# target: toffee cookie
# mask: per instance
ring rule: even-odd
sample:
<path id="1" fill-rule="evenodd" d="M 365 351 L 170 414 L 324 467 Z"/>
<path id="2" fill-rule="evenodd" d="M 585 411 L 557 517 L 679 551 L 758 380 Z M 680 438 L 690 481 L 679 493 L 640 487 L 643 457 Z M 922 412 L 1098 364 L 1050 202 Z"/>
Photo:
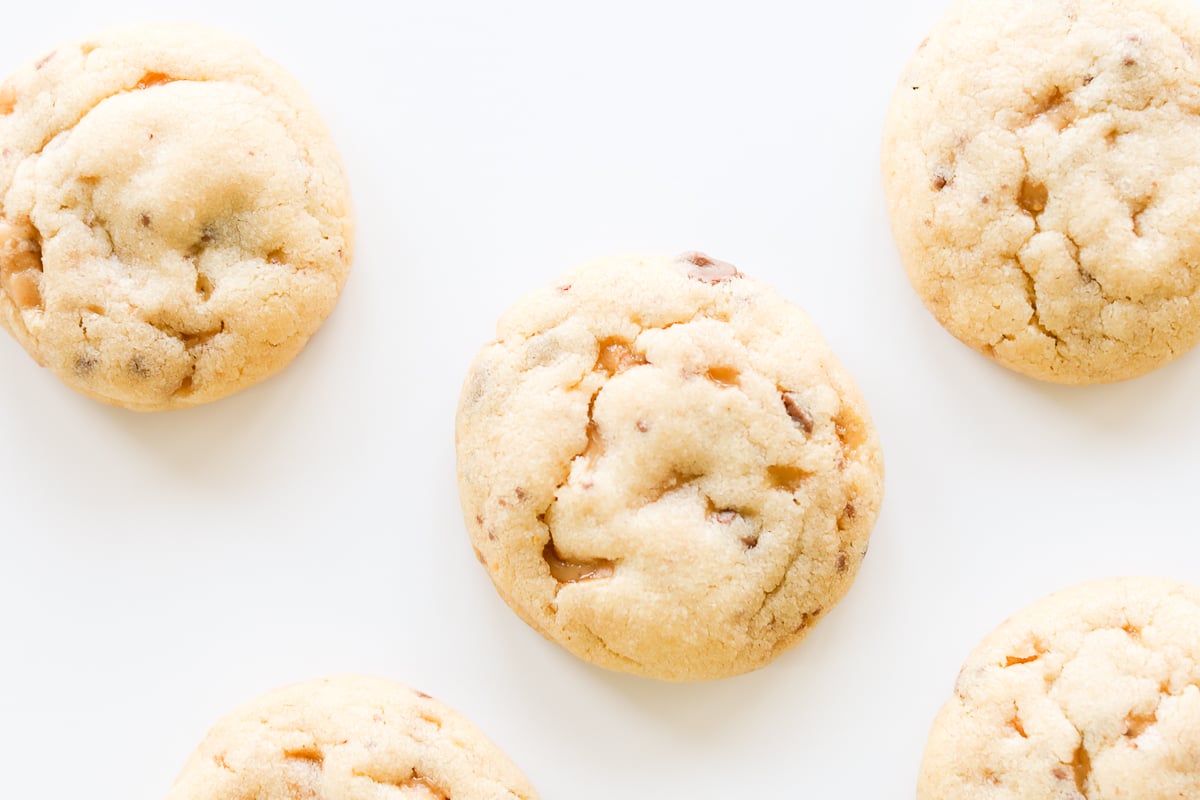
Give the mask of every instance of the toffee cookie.
<path id="1" fill-rule="evenodd" d="M 348 189 L 339 158 L 317 112 L 293 78 L 241 40 L 208 29 L 182 25 L 157 25 L 120 29 L 59 47 L 34 60 L 0 84 L 0 320 L 29 353 L 72 388 L 106 402 L 140 410 L 174 409 L 214 400 L 256 383 L 281 369 L 297 354 L 332 309 L 349 270 L 352 238 Z"/>
<path id="2" fill-rule="evenodd" d="M 883 179 L 894 235 L 910 280 L 925 304 L 954 336 L 1012 369 L 1038 379 L 1073 384 L 1117 381 L 1150 372 L 1194 346 L 1200 337 L 1200 9 L 1189 0 L 959 0 L 936 26 L 906 68 L 893 99 L 882 143 Z"/>
<path id="3" fill-rule="evenodd" d="M 314 800 L 536 800 L 537 795 L 516 767 L 483 734 L 452 710 L 428 696 L 391 681 L 360 677 L 342 677 L 306 683 L 273 691 L 240 708 L 221 720 L 192 754 L 166 800 L 279 800 L 299 798 Z"/>
<path id="4" fill-rule="evenodd" d="M 927 744 L 919 779 L 918 800 L 1047 800 L 1160 800 L 1200 796 L 1200 590 L 1170 581 L 1142 578 L 1109 580 L 1081 585 L 1037 602 L 1001 625 L 970 655 L 958 678 L 954 695 L 938 716 Z"/>
<path id="5" fill-rule="evenodd" d="M 803 638 L 811 626 L 845 594 L 859 567 L 882 497 L 882 462 L 877 437 L 861 395 L 805 313 L 728 264 L 693 252 L 677 258 L 616 258 L 594 262 L 519 301 L 498 323 L 498 339 L 480 352 L 464 385 L 456 422 L 460 498 L 472 543 L 500 593 L 528 624 L 581 658 L 611 669 L 669 680 L 709 680 L 757 669 Z"/>

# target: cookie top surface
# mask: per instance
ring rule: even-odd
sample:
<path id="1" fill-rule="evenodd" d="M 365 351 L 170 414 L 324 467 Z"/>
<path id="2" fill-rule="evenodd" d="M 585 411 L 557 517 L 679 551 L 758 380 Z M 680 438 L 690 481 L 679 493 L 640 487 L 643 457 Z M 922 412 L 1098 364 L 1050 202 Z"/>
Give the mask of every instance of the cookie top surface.
<path id="1" fill-rule="evenodd" d="M 858 568 L 881 501 L 883 461 L 863 398 L 805 313 L 729 265 L 694 253 L 681 257 L 614 258 L 589 264 L 519 302 L 498 323 L 498 340 L 482 349 L 465 383 L 458 413 L 457 438 L 460 496 L 471 539 L 499 592 L 530 625 L 584 659 L 612 669 L 671 680 L 713 679 L 756 669 L 793 644 L 845 594 Z"/>
<path id="2" fill-rule="evenodd" d="M 1200 797 L 1200 589 L 1165 580 L 1125 578 L 1084 584 L 1035 603 L 1001 625 L 970 655 L 958 677 L 955 694 L 934 722 L 921 769 L 918 800 L 1046 800 L 1159 800 Z"/>
<path id="3" fill-rule="evenodd" d="M 26 349 L 74 389 L 107 402 L 147 411 L 193 405 L 222 397 L 269 376 L 291 360 L 332 309 L 349 270 L 352 238 L 348 189 L 340 162 L 318 113 L 293 79 L 245 42 L 222 33 L 187 25 L 158 25 L 120 29 L 56 48 L 0 83 L 0 319 Z"/>
<path id="4" fill-rule="evenodd" d="M 396 800 L 536 800 L 536 794 L 516 767 L 484 735 L 451 709 L 428 696 L 391 681 L 364 677 L 337 677 L 278 689 L 242 706 L 220 721 L 197 748 L 168 794 L 166 800 Z"/>
<path id="5" fill-rule="evenodd" d="M 883 177 L 894 235 L 913 286 L 940 322 L 960 340 L 1015 370 L 1040 379 L 1075 384 L 1121 380 L 1148 372 L 1192 347 L 1200 337 L 1200 168 L 1200 10 L 1190 0 L 959 0 L 933 30 L 909 64 L 897 88 L 886 124 L 882 150 Z"/>

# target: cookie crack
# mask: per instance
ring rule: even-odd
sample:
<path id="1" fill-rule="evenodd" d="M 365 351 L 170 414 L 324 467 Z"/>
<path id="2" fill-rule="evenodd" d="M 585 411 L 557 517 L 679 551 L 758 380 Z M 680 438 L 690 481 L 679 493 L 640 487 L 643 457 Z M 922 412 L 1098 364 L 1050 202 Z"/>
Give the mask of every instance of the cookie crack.
<path id="1" fill-rule="evenodd" d="M 616 561 L 602 558 L 577 560 L 565 558 L 558 549 L 555 542 L 553 528 L 549 521 L 549 515 L 556 504 L 558 494 L 569 482 L 569 477 L 557 485 L 548 506 L 536 517 L 546 530 L 547 540 L 542 552 L 542 556 L 552 577 L 556 580 L 555 594 L 565 585 L 589 580 L 609 578 L 615 573 Z M 603 388 L 602 384 L 592 395 L 588 405 L 587 442 L 583 450 L 571 459 L 572 463 L 581 458 L 598 459 L 603 450 L 603 443 L 594 419 L 594 404 Z"/>
<path id="2" fill-rule="evenodd" d="M 1090 787 L 1091 765 L 1091 756 L 1085 744 L 1083 735 L 1081 731 L 1079 744 L 1073 755 L 1071 765 L 1074 775 L 1074 781 L 1078 792 L 1087 800 Z"/>
<path id="3" fill-rule="evenodd" d="M 763 597 L 758 606 L 750 616 L 748 628 L 753 628 L 766 611 L 769 603 L 782 589 L 787 582 L 788 576 L 794 566 L 804 553 L 804 545 L 800 536 L 795 536 L 789 549 L 788 557 L 781 570 L 778 579 L 770 586 L 763 591 Z M 806 627 L 810 614 L 814 616 L 819 613 L 818 609 L 803 615 L 801 628 Z"/>
<path id="4" fill-rule="evenodd" d="M 111 99 L 123 95 L 144 90 L 153 86 L 177 82 L 214 83 L 201 79 L 182 79 L 170 78 L 159 73 L 145 73 L 138 83 L 130 87 L 125 87 L 100 97 L 81 111 L 75 119 L 44 138 L 35 151 L 26 156 L 23 160 L 39 157 L 53 141 L 63 135 L 68 135 L 102 104 Z M 152 75 L 162 76 L 165 80 L 155 80 L 150 84 L 145 83 L 146 77 Z"/>
<path id="5" fill-rule="evenodd" d="M 1049 200 L 1049 193 L 1044 183 L 1030 179 L 1031 167 L 1023 145 L 1021 145 L 1021 155 L 1025 165 L 1025 169 L 1018 192 L 1018 204 L 1031 219 L 1034 225 L 1034 233 L 1026 240 L 1026 244 L 1043 229 L 1041 223 L 1042 214 Z M 1059 336 L 1042 322 L 1038 302 L 1035 279 L 1025 266 L 1018 250 L 1013 257 L 1013 262 L 1023 276 L 1026 299 L 1031 311 L 1031 317 L 1027 324 L 1055 342 L 1056 351 L 1062 341 Z M 1079 268 L 1077 255 L 1074 261 Z"/>
<path id="6" fill-rule="evenodd" d="M 1036 283 L 1034 278 L 1025 266 L 1019 254 L 1012 259 L 1024 280 L 1024 288 L 1027 302 L 1030 308 L 1031 316 L 1027 324 L 1035 329 L 1043 335 L 1055 341 L 1056 347 L 1063 343 L 1058 334 L 1044 324 L 1041 319 L 1036 289 Z"/>
<path id="7" fill-rule="evenodd" d="M 421 792 L 424 796 L 424 800 L 452 800 L 451 795 L 436 782 L 419 773 L 416 768 L 411 769 L 407 777 L 400 779 L 382 777 L 357 768 L 350 771 L 353 777 L 362 778 L 381 786 L 393 787 L 402 791 L 410 790 Z"/>
<path id="8" fill-rule="evenodd" d="M 589 626 L 582 622 L 580 626 L 588 635 L 590 635 L 601 648 L 614 659 L 634 666 L 641 670 L 646 670 L 646 665 L 634 659 L 615 650 L 604 638 L 600 636 Z"/>
<path id="9" fill-rule="evenodd" d="M 168 323 L 151 319 L 143 319 L 144 322 L 165 335 L 178 340 L 190 352 L 206 345 L 225 330 L 225 323 L 222 319 L 216 327 L 195 331 L 181 330 Z"/>

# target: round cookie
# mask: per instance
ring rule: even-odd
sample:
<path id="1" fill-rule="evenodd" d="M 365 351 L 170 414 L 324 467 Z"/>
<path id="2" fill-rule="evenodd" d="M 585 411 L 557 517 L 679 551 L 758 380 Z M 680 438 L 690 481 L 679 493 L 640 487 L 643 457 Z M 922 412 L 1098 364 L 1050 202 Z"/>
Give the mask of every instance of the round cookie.
<path id="1" fill-rule="evenodd" d="M 166 798 L 170 800 L 392 800 L 536 800 L 537 795 L 517 768 L 483 734 L 452 710 L 426 695 L 389 680 L 361 677 L 339 677 L 295 685 L 268 693 L 222 718 L 193 753 Z"/>
<path id="2" fill-rule="evenodd" d="M 124 28 L 62 46 L 36 59 L 0 84 L 0 321 L 32 356 L 72 388 L 103 401 L 139 410 L 174 409 L 214 400 L 254 384 L 286 366 L 333 308 L 350 266 L 352 236 L 348 188 L 339 159 L 315 108 L 295 81 L 246 42 L 212 30 L 183 24 Z"/>
<path id="3" fill-rule="evenodd" d="M 1042 380 L 1078 384 L 1123 380 L 1151 371 L 1196 345 L 1200 335 L 1200 8 L 1189 0 L 959 0 L 935 27 L 907 67 L 893 97 L 882 143 L 883 180 L 894 235 L 910 280 L 925 304 L 954 336 L 1011 369 Z"/>
<path id="4" fill-rule="evenodd" d="M 917 800 L 1048 800 L 1159 800 L 1200 796 L 1200 589 L 1161 579 L 1129 578 L 1088 583 L 1046 598 L 1015 615 L 987 637 L 969 657 L 958 677 L 954 696 L 937 717 L 926 748 L 917 791 Z"/>
<path id="5" fill-rule="evenodd" d="M 524 298 L 499 320 L 497 341 L 483 348 L 466 379 L 457 416 L 458 485 L 465 518 L 476 552 L 502 596 L 528 624 L 580 657 L 607 668 L 668 680 L 715 679 L 757 669 L 794 644 L 844 595 L 858 570 L 882 497 L 882 462 L 877 437 L 859 392 L 805 313 L 725 263 L 693 252 L 680 257 L 615 258 L 597 261 Z"/>

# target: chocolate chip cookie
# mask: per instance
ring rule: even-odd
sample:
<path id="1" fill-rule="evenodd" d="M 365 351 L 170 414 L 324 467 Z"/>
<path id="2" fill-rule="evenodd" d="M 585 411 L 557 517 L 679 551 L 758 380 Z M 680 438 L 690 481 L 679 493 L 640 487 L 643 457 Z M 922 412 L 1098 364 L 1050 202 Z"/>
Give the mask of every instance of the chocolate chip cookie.
<path id="1" fill-rule="evenodd" d="M 987 637 L 969 657 L 958 677 L 954 695 L 934 722 L 920 772 L 918 800 L 975 800 L 994 797 L 1009 800 L 1159 800 L 1200 796 L 1200 589 L 1166 580 L 1126 578 L 1084 584 L 1042 600 L 1015 615 Z"/>
<path id="2" fill-rule="evenodd" d="M 499 592 L 526 622 L 579 657 L 612 669 L 668 680 L 716 679 L 759 668 L 802 639 L 847 591 L 858 569 L 882 499 L 882 462 L 877 436 L 858 390 L 804 312 L 729 264 L 694 252 L 680 257 L 610 258 L 585 266 L 521 300 L 499 320 L 497 340 L 483 348 L 465 381 L 456 422 L 460 496 L 471 539 Z"/>
<path id="3" fill-rule="evenodd" d="M 460 715 L 428 696 L 386 679 L 341 676 L 275 690 L 235 710 L 216 725 L 191 756 L 166 800 L 226 800 L 299 798 L 333 800 L 536 800 L 537 794 L 510 760 Z"/>
<path id="4" fill-rule="evenodd" d="M 883 177 L 894 235 L 913 287 L 942 324 L 959 339 L 1010 368 L 1039 379 L 1074 384 L 1124 380 L 1153 370 L 1193 347 L 1200 338 L 1200 106 L 1200 7 L 1189 0 L 959 0 L 935 27 L 907 67 L 896 90 L 886 124 L 882 149 Z"/>
<path id="5" fill-rule="evenodd" d="M 27 351 L 72 388 L 106 402 L 141 410 L 180 408 L 220 398 L 270 376 L 290 362 L 331 311 L 349 271 L 352 238 L 348 189 L 339 159 L 317 112 L 295 81 L 245 42 L 219 32 L 182 24 L 125 28 L 63 45 L 38 57 L 0 84 L 0 321 Z"/>

